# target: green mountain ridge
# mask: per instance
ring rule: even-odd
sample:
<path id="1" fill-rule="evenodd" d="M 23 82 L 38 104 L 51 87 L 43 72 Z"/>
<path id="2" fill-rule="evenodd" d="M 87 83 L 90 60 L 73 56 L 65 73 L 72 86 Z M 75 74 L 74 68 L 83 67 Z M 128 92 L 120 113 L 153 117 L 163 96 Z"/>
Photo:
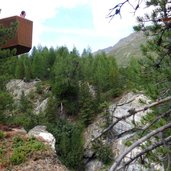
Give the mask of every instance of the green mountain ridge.
<path id="1" fill-rule="evenodd" d="M 146 42 L 146 39 L 143 33 L 144 32 L 136 32 L 132 33 L 128 36 L 119 40 L 114 46 L 109 47 L 99 50 L 93 54 L 97 54 L 101 52 L 105 52 L 107 54 L 115 57 L 118 64 L 118 65 L 127 66 L 129 62 L 132 57 L 138 58 L 142 57 L 140 46 Z"/>

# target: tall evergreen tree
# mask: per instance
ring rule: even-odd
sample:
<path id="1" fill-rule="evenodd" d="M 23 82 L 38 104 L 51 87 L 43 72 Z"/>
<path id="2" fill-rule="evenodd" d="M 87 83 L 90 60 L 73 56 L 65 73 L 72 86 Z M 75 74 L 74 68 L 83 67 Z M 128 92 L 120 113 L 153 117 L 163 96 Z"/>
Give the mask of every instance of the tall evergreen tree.
<path id="1" fill-rule="evenodd" d="M 77 113 L 78 107 L 78 102 L 79 82 L 78 78 L 79 68 L 79 57 L 77 52 L 76 49 L 73 49 L 73 51 L 69 52 L 67 48 L 63 47 L 62 47 L 58 49 L 56 58 L 53 70 L 54 76 L 54 91 L 57 97 L 59 98 L 66 108 L 68 114 L 72 114 Z"/>

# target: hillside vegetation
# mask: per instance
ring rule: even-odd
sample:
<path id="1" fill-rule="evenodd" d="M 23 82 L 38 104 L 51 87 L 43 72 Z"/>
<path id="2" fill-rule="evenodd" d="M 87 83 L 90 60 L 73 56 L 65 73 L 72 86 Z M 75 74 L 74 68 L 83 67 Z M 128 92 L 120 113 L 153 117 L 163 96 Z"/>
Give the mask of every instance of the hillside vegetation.
<path id="1" fill-rule="evenodd" d="M 83 144 L 82 135 L 85 128 L 90 124 L 91 124 L 98 114 L 108 107 L 108 102 L 121 94 L 124 88 L 122 81 L 124 81 L 123 75 L 120 74 L 119 69 L 114 58 L 112 57 L 107 57 L 104 53 L 93 56 L 89 50 L 85 50 L 81 56 L 75 48 L 71 52 L 65 47 L 54 48 L 39 47 L 38 49 L 34 47 L 31 55 L 26 54 L 18 57 L 5 58 L 0 61 L 2 75 L 0 76 L 1 88 L 0 94 L 1 106 L 0 122 L 4 124 L 23 126 L 27 131 L 37 125 L 46 125 L 48 129 L 57 139 L 56 148 L 57 154 L 59 158 L 68 168 L 77 169 L 84 166 L 83 161 Z M 20 79 L 28 83 L 34 80 L 38 80 L 33 90 L 26 94 L 28 89 L 21 91 L 16 85 L 16 90 L 5 89 L 11 79 Z M 39 100 L 43 100 L 48 98 L 47 106 L 45 110 L 37 114 L 34 109 L 35 105 Z M 107 163 L 112 159 L 105 159 Z M 13 91 L 14 98 L 10 92 Z M 19 85 L 20 81 L 18 81 L 18 87 Z M 19 95 L 17 95 L 17 90 Z"/>
<path id="2" fill-rule="evenodd" d="M 157 77 L 152 79 L 151 74 L 148 78 L 140 63 L 136 60 L 134 58 L 130 60 L 130 65 L 122 67 L 123 66 L 118 67 L 115 58 L 104 53 L 99 53 L 94 56 L 89 50 L 86 50 L 80 55 L 75 48 L 71 51 L 70 51 L 65 47 L 52 48 L 41 47 L 37 48 L 33 48 L 31 55 L 26 54 L 18 57 L 5 58 L 0 61 L 1 68 L 0 85 L 0 96 L 1 104 L 0 109 L 1 113 L 0 118 L 0 122 L 4 124 L 17 125 L 23 126 L 27 131 L 37 125 L 46 125 L 49 131 L 54 135 L 57 140 L 56 147 L 57 154 L 60 161 L 70 169 L 79 170 L 84 170 L 84 144 L 82 136 L 85 129 L 100 115 L 104 116 L 106 121 L 103 128 L 107 128 L 110 126 L 111 122 L 109 115 L 104 113 L 108 108 L 110 104 L 114 99 L 131 90 L 139 90 L 143 91 L 154 99 L 158 98 L 160 90 L 160 86 L 156 90 L 154 83 Z M 14 99 L 6 88 L 7 83 L 12 79 L 19 79 L 23 80 L 27 83 L 37 80 L 34 91 L 26 95 L 23 90 L 19 99 Z M 94 147 L 96 152 L 94 158 L 101 160 L 105 165 L 109 166 L 113 160 L 110 147 L 102 145 L 98 146 L 99 142 L 98 140 L 97 143 Z M 34 109 L 34 103 L 39 99 L 43 100 L 48 98 L 47 108 L 43 111 L 37 114 Z M 156 114 L 154 113 L 151 118 L 145 118 L 142 122 L 147 123 L 148 119 L 153 120 Z M 149 155 L 152 161 L 154 154 Z M 163 121 L 158 123 L 160 125 L 165 122 L 163 118 Z M 153 76 L 159 76 L 157 73 Z M 155 129 L 155 126 L 150 129 Z"/>
<path id="3" fill-rule="evenodd" d="M 117 42 L 114 46 L 108 47 L 104 49 L 98 50 L 100 51 L 95 52 L 95 54 L 102 52 L 104 52 L 108 55 L 114 56 L 119 66 L 128 66 L 129 63 L 132 57 L 133 58 L 139 59 L 143 57 L 141 49 L 141 46 L 145 44 L 147 40 L 143 32 L 134 32 L 128 36 L 124 38 L 123 38 Z"/>
<path id="4" fill-rule="evenodd" d="M 171 43 L 170 39 L 171 35 L 171 26 L 169 22 L 163 22 L 157 17 L 170 16 L 170 2 L 161 0 L 149 0 L 146 5 L 156 7 L 150 14 L 138 18 L 138 25 L 133 28 L 138 32 L 143 31 L 149 38 L 141 48 L 143 57 L 139 53 L 139 46 L 144 40 L 142 34 L 134 33 L 127 38 L 120 40 L 116 46 L 103 52 L 92 54 L 90 49 L 85 49 L 81 55 L 75 47 L 70 51 L 65 47 L 50 48 L 44 47 L 33 48 L 31 53 L 18 56 L 7 57 L 0 49 L 0 124 L 3 126 L 15 125 L 23 128 L 28 131 L 35 126 L 42 125 L 56 138 L 55 144 L 56 156 L 70 171 L 84 171 L 89 161 L 95 160 L 97 164 L 101 164 L 101 170 L 117 171 L 121 169 L 125 170 L 137 162 L 139 171 L 141 166 L 146 170 L 162 170 L 171 171 L 171 111 L 170 107 L 171 93 L 171 61 Z M 0 143 L 0 161 L 6 166 L 12 168 L 17 164 L 22 165 L 30 155 L 32 151 L 36 151 L 38 147 L 40 151 L 45 148 L 39 141 L 32 139 L 15 138 L 11 141 L 1 129 L 0 135 L 2 140 L 6 141 L 10 141 L 8 149 L 5 143 Z M 85 147 L 85 139 L 84 134 L 90 125 L 95 129 L 100 128 Z M 119 145 L 128 147 L 122 154 L 118 153 L 116 148 L 114 152 L 112 144 L 120 141 L 118 140 L 126 135 L 126 140 Z M 119 14 L 122 6 L 129 1 L 125 1 L 121 6 L 117 5 L 111 9 L 115 12 L 113 15 Z M 130 108 L 127 111 L 116 108 L 125 105 Z M 10 89 L 10 82 L 19 83 Z M 134 99 L 138 107 L 143 107 L 142 109 L 132 106 Z M 148 114 L 142 116 L 136 121 L 140 112 Z M 102 121 L 100 127 L 91 125 Z M 24 87 L 21 91 L 19 87 L 21 82 Z M 116 129 L 117 123 L 124 123 Z M 136 98 L 138 93 L 143 98 Z M 39 104 L 45 104 L 41 109 Z M 27 88 L 33 85 L 33 89 Z M 149 21 L 152 25 L 147 25 Z M 115 115 L 114 116 L 114 112 L 119 112 Z M 126 162 L 123 158 L 127 158 Z M 137 152 L 132 156 L 135 151 Z"/>

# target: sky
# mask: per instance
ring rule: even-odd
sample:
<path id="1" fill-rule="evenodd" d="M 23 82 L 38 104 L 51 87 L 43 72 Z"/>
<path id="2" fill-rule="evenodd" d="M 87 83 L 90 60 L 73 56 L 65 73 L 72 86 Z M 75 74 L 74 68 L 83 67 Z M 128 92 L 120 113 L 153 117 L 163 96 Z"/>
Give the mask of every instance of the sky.
<path id="1" fill-rule="evenodd" d="M 1 2 L 0 9 L 1 9 L 0 18 L 3 18 L 17 15 L 19 16 L 22 10 L 26 11 L 26 19 L 33 21 L 33 40 L 32 44 L 37 47 L 40 46 L 55 47 L 65 46 L 71 51 L 75 46 L 80 53 L 85 49 L 90 48 L 94 52 L 100 49 L 103 49 L 114 45 L 121 39 L 127 36 L 133 32 L 132 28 L 136 23 L 136 18 L 130 5 L 125 5 L 121 10 L 122 18 L 117 16 L 111 20 L 107 17 L 110 8 L 114 7 L 119 1 L 119 0 L 57 0 L 5 0 Z"/>

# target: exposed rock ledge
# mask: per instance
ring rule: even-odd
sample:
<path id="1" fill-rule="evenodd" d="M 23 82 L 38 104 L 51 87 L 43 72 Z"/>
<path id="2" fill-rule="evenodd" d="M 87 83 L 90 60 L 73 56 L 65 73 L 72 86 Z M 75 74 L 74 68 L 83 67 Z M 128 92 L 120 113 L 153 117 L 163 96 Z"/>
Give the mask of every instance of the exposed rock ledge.
<path id="1" fill-rule="evenodd" d="M 46 126 L 43 126 L 39 125 L 37 126 L 36 126 L 28 132 L 29 137 L 30 136 L 34 136 L 36 138 L 44 140 L 47 144 L 49 144 L 53 151 L 54 150 L 55 152 L 55 144 L 56 140 L 54 136 L 50 133 L 47 131 L 46 130 Z"/>

